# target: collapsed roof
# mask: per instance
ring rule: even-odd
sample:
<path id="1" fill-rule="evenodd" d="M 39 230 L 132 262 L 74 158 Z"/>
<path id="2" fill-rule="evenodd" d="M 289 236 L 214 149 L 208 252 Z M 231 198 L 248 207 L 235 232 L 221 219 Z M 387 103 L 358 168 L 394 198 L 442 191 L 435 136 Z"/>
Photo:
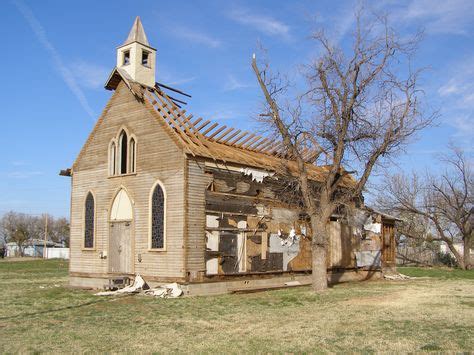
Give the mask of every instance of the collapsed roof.
<path id="1" fill-rule="evenodd" d="M 230 163 L 273 171 L 279 171 L 282 167 L 289 170 L 291 174 L 296 174 L 298 170 L 294 157 L 288 155 L 282 142 L 252 133 L 244 131 L 199 118 L 193 120 L 193 115 L 186 112 L 178 103 L 184 103 L 168 95 L 161 87 L 170 88 L 161 84 L 156 84 L 154 88 L 146 86 L 133 80 L 127 72 L 119 68 L 115 68 L 110 75 L 104 88 L 114 91 L 122 80 L 135 96 L 153 108 L 155 113 L 166 123 L 170 133 L 179 139 L 177 140 L 184 150 L 191 156 L 211 159 L 219 163 Z M 317 166 L 309 162 L 313 157 L 314 152 L 308 149 L 302 153 L 310 179 L 316 181 L 324 181 L 324 175 L 328 173 L 330 167 L 324 166 Z M 349 187 L 354 185 L 355 181 L 351 175 L 345 175 L 343 182 L 343 186 Z M 177 90 L 171 89 L 179 93 L 185 94 Z"/>

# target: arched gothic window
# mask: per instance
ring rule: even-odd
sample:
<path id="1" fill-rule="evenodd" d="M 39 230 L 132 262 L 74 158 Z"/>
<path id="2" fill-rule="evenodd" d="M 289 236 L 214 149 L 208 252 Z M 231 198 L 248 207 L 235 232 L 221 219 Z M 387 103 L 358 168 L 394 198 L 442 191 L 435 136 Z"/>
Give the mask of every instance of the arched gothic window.
<path id="1" fill-rule="evenodd" d="M 154 188 L 151 198 L 151 249 L 163 249 L 164 245 L 165 221 L 164 222 L 165 214 L 165 197 L 164 192 L 161 186 L 157 183 Z"/>
<path id="2" fill-rule="evenodd" d="M 127 154 L 128 142 L 127 135 L 125 131 L 122 131 L 119 138 L 120 152 L 120 174 L 126 174 L 127 172 L 127 158 L 128 158 Z"/>
<path id="3" fill-rule="evenodd" d="M 129 171 L 130 173 L 134 173 L 135 172 L 136 156 L 136 146 L 135 139 L 132 137 L 130 140 L 129 149 L 129 153 L 130 157 L 129 162 L 130 166 Z"/>
<path id="4" fill-rule="evenodd" d="M 132 134 L 128 134 L 125 129 L 121 129 L 118 136 L 113 138 L 109 146 L 109 176 L 131 174 L 136 172 L 137 146 L 137 142 L 136 137 Z"/>
<path id="5" fill-rule="evenodd" d="M 112 142 L 110 146 L 109 161 L 109 173 L 111 176 L 116 174 L 116 146 L 115 142 Z"/>
<path id="6" fill-rule="evenodd" d="M 94 197 L 90 191 L 87 196 L 85 201 L 84 226 L 84 248 L 94 248 L 95 216 L 95 206 Z"/>

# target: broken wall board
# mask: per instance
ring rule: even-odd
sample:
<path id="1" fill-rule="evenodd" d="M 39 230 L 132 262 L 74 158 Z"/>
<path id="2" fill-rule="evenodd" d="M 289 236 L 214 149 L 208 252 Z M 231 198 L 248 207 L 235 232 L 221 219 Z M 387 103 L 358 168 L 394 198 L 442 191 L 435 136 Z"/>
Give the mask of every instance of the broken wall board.
<path id="1" fill-rule="evenodd" d="M 296 238 L 291 244 L 287 245 L 282 245 L 282 238 L 276 234 L 270 234 L 269 243 L 269 250 L 270 254 L 275 253 L 281 253 L 283 258 L 282 261 L 282 270 L 287 272 L 289 262 L 293 259 L 299 254 L 300 248 L 299 243 L 299 239 Z"/>
<path id="2" fill-rule="evenodd" d="M 357 263 L 357 267 L 380 267 L 381 265 L 381 251 L 379 250 L 377 251 L 357 251 L 355 252 Z"/>

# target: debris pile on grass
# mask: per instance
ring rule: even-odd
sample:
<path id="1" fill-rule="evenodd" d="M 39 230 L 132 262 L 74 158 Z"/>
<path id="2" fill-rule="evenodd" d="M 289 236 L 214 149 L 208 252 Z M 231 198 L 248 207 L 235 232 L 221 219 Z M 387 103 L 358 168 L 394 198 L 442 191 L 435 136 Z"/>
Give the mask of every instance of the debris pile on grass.
<path id="1" fill-rule="evenodd" d="M 142 294 L 163 298 L 175 298 L 181 296 L 183 292 L 179 285 L 176 283 L 162 285 L 156 288 L 149 288 L 144 279 L 140 275 L 136 275 L 135 279 L 132 285 L 127 286 L 121 289 L 113 291 L 104 291 L 96 293 L 95 295 L 100 296 L 111 296 L 116 295 L 123 294 L 144 293 Z"/>
<path id="2" fill-rule="evenodd" d="M 408 276 L 400 273 L 396 273 L 392 274 L 385 274 L 383 275 L 384 279 L 391 280 L 404 280 L 415 279 L 415 277 Z"/>

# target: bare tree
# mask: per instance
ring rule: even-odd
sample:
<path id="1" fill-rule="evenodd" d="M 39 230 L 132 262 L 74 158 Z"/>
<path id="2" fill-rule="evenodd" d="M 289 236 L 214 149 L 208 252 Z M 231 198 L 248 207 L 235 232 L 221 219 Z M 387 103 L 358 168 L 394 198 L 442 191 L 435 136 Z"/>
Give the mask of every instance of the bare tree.
<path id="1" fill-rule="evenodd" d="M 271 73 L 268 63 L 257 64 L 255 56 L 252 65 L 266 101 L 265 110 L 261 116 L 281 141 L 285 150 L 287 161 L 281 169 L 280 174 L 296 179 L 304 210 L 310 218 L 312 230 L 312 265 L 313 289 L 318 292 L 327 288 L 326 252 L 328 243 L 328 223 L 332 214 L 342 206 L 353 206 L 359 201 L 369 178 L 377 165 L 398 153 L 414 134 L 431 123 L 434 115 L 425 116 L 421 110 L 418 83 L 420 70 L 413 71 L 409 60 L 419 40 L 419 35 L 403 41 L 389 25 L 386 17 L 368 14 L 364 9 L 355 14 L 355 25 L 352 44 L 349 48 L 333 45 L 323 30 L 311 36 L 321 50 L 321 54 L 306 66 L 307 89 L 294 100 L 288 100 L 289 90 L 280 76 Z M 310 164 L 325 165 L 326 169 L 319 184 L 313 184 L 308 168 Z"/>
<path id="2" fill-rule="evenodd" d="M 41 234 L 40 224 L 38 222 L 38 218 L 26 214 L 10 211 L 4 215 L 0 221 L 0 230 L 6 242 L 13 242 L 17 245 L 20 256 L 24 256 L 24 248 L 29 241 L 34 238 L 38 238 Z"/>
<path id="3" fill-rule="evenodd" d="M 386 183 L 382 186 L 379 201 L 380 206 L 394 213 L 403 214 L 405 222 L 401 226 L 401 233 L 410 238 L 420 239 L 430 241 L 441 241 L 446 243 L 461 269 L 468 269 L 473 267 L 473 262 L 469 252 L 473 247 L 473 225 L 472 221 L 474 216 L 474 177 L 472 169 L 464 153 L 458 149 L 451 147 L 451 154 L 442 157 L 440 162 L 446 164 L 446 170 L 437 176 L 432 173 L 427 173 L 423 178 L 413 172 L 411 178 L 401 174 L 391 176 L 387 178 Z M 412 222 L 421 218 L 425 221 L 423 228 L 427 229 L 430 233 L 417 233 L 420 226 Z M 464 251 L 463 256 L 455 247 L 456 241 L 462 241 L 464 245 Z"/>
<path id="4" fill-rule="evenodd" d="M 64 217 L 60 218 L 56 218 L 49 216 L 48 239 L 54 242 L 63 243 L 67 248 L 69 245 L 69 240 L 70 228 L 68 220 Z"/>

